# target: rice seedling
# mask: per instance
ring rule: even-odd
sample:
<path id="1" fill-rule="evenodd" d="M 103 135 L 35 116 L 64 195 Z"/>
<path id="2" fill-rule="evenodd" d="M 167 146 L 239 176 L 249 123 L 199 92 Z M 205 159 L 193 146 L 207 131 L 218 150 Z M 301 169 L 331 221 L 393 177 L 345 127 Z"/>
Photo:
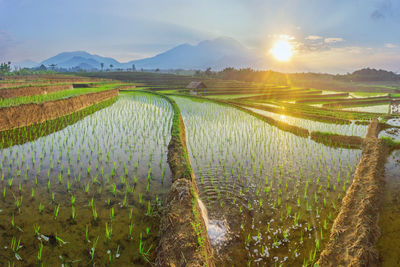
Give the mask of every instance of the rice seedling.
<path id="1" fill-rule="evenodd" d="M 83 263 L 88 256 L 87 243 L 94 249 L 90 251 L 88 261 L 92 260 L 97 264 L 105 262 L 106 246 L 124 243 L 127 235 L 133 249 L 131 253 L 121 253 L 121 249 L 117 248 L 121 265 L 131 264 L 131 257 L 136 259 L 146 257 L 150 262 L 154 260 L 152 250 L 158 237 L 158 217 L 154 215 L 170 187 L 171 172 L 166 161 L 167 148 L 173 111 L 168 102 L 160 98 L 144 94 L 122 94 L 113 106 L 96 112 L 78 121 L 73 115 L 57 121 L 56 129 L 51 135 L 41 134 L 47 133 L 50 126 L 47 122 L 25 133 L 37 137 L 26 143 L 21 141 L 19 146 L 9 145 L 0 151 L 0 176 L 3 182 L 3 191 L 4 203 L 0 208 L 9 212 L 9 223 L 6 230 L 15 229 L 21 236 L 21 240 L 31 243 L 37 238 L 42 242 L 35 254 L 24 258 L 24 263 L 32 265 L 46 265 L 48 261 L 53 263 L 61 261 L 71 266 L 72 260 L 46 249 L 47 242 L 55 239 L 58 246 L 57 251 L 69 251 L 69 245 L 86 252 L 81 255 L 76 255 Z M 63 238 L 66 233 L 62 232 L 65 222 L 69 222 L 69 227 L 83 230 L 69 232 L 71 244 L 65 246 Z M 108 245 L 100 241 L 94 246 L 96 238 L 101 232 L 110 234 Z M 34 225 L 34 233 L 28 231 L 22 232 L 17 225 Z M 58 234 L 47 236 L 42 231 L 48 229 L 58 229 Z M 135 229 L 142 229 L 144 236 L 140 243 L 139 238 L 135 238 Z M 115 210 L 116 203 L 121 207 L 129 207 L 128 214 Z M 1 246 L 9 246 L 11 237 L 0 241 Z M 19 209 L 27 216 L 10 216 Z M 99 223 L 104 216 L 110 216 L 108 223 Z M 30 201 L 29 205 L 35 205 L 37 209 L 26 209 L 28 202 L 26 198 Z M 6 197 L 14 193 L 16 197 L 9 202 Z M 63 211 L 62 207 L 70 205 L 71 209 Z M 129 223 L 123 218 L 129 216 Z M 163 176 L 163 185 L 159 178 Z M 68 123 L 75 120 L 75 124 Z"/>
<path id="2" fill-rule="evenodd" d="M 265 264 L 273 266 L 277 262 L 285 262 L 290 265 L 302 265 L 301 258 L 308 258 L 311 246 L 311 259 L 316 259 L 325 243 L 330 229 L 329 225 L 324 226 L 324 220 L 330 216 L 331 207 L 340 204 L 337 199 L 339 193 L 333 185 L 343 187 L 344 182 L 342 178 L 348 171 L 350 178 L 361 151 L 331 148 L 280 130 L 235 109 L 207 102 L 199 102 L 177 97 L 173 97 L 179 106 L 185 123 L 189 153 L 199 188 L 200 197 L 207 202 L 209 216 L 215 220 L 226 220 L 232 232 L 241 233 L 241 239 L 247 248 L 244 252 L 226 255 L 242 265 L 247 264 L 242 260 L 250 254 L 251 258 L 263 258 Z M 275 260 L 266 258 L 262 255 L 268 247 L 274 247 L 277 256 Z M 343 152 L 348 153 L 348 164 L 342 165 Z M 316 243 L 310 238 L 314 235 L 318 236 L 319 248 L 315 249 Z M 271 238 L 264 237 L 263 233 L 273 234 Z M 359 128 L 361 136 L 365 130 L 364 126 Z M 304 128 L 312 129 L 316 125 L 308 125 Z M 242 218 L 243 222 L 239 222 L 237 218 Z M 291 229 L 290 232 L 282 229 Z M 296 257 L 291 257 L 295 252 Z"/>
<path id="3" fill-rule="evenodd" d="M 97 222 L 98 216 L 98 214 L 95 206 L 92 206 L 92 210 L 93 218 L 94 222 Z"/>
<path id="4" fill-rule="evenodd" d="M 97 244 L 99 238 L 98 236 L 94 242 L 93 241 L 93 246 L 91 248 L 89 252 L 90 260 L 92 262 L 93 262 L 95 254 L 95 252 Z"/>
<path id="5" fill-rule="evenodd" d="M 105 226 L 105 230 L 106 240 L 107 244 L 111 239 L 112 231 L 112 223 L 110 223 L 110 226 L 106 221 Z"/>
<path id="6" fill-rule="evenodd" d="M 59 213 L 60 204 L 58 204 L 54 209 L 54 218 L 56 221 Z"/>
<path id="7" fill-rule="evenodd" d="M 40 265 L 42 261 L 42 260 L 43 244 L 44 243 L 40 242 L 39 249 L 37 256 L 37 260 Z"/>
<path id="8" fill-rule="evenodd" d="M 44 204 L 43 206 L 40 202 L 38 209 L 39 209 L 39 213 L 42 213 L 44 209 Z"/>

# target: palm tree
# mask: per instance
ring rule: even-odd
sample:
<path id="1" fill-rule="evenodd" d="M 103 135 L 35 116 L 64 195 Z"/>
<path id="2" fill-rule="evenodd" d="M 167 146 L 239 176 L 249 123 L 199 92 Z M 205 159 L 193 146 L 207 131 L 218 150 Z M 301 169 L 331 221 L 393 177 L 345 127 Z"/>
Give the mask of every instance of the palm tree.
<path id="1" fill-rule="evenodd" d="M 104 65 L 104 63 L 102 62 L 100 63 L 101 67 L 101 71 L 103 71 Z"/>
<path id="2" fill-rule="evenodd" d="M 57 64 L 53 64 L 55 63 L 49 65 L 49 68 L 50 66 L 53 71 L 54 71 L 55 68 Z"/>
<path id="3" fill-rule="evenodd" d="M 113 65 L 113 64 L 110 64 L 110 68 L 112 71 Z"/>

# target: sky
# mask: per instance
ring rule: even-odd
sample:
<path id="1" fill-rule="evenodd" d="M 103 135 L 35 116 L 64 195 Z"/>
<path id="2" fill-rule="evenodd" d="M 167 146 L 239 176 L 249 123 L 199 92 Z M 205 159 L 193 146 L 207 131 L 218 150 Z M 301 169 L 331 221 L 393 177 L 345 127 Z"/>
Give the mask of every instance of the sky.
<path id="1" fill-rule="evenodd" d="M 38 62 L 62 52 L 79 50 L 114 58 L 122 62 L 153 56 L 183 43 L 195 44 L 203 40 L 214 39 L 222 36 L 234 38 L 245 46 L 266 57 L 265 69 L 330 72 L 344 72 L 363 67 L 383 68 L 400 73 L 400 0 L 217 0 L 203 0 L 199 1 L 187 0 L 68 0 L 0 0 L 0 61 L 10 61 L 17 62 L 29 59 Z M 274 42 L 282 38 L 287 39 L 295 48 L 295 53 L 290 62 L 284 63 L 275 62 L 267 55 Z"/>

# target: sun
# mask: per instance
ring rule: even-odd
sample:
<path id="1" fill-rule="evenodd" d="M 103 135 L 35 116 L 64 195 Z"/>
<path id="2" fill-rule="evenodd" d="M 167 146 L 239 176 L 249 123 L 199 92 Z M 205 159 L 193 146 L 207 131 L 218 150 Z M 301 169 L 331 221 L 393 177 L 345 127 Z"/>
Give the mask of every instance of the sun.
<path id="1" fill-rule="evenodd" d="M 270 52 L 274 57 L 276 60 L 281 61 L 289 61 L 291 58 L 293 54 L 293 47 L 288 41 L 284 40 L 278 40 L 270 50 Z"/>

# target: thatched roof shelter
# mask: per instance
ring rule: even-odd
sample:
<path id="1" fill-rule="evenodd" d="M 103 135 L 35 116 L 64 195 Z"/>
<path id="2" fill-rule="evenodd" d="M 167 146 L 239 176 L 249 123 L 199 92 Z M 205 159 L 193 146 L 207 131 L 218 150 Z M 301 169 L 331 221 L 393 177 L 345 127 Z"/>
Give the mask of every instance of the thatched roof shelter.
<path id="1" fill-rule="evenodd" d="M 189 89 L 203 89 L 208 87 L 202 82 L 199 82 L 193 81 L 189 83 L 186 88 Z"/>

